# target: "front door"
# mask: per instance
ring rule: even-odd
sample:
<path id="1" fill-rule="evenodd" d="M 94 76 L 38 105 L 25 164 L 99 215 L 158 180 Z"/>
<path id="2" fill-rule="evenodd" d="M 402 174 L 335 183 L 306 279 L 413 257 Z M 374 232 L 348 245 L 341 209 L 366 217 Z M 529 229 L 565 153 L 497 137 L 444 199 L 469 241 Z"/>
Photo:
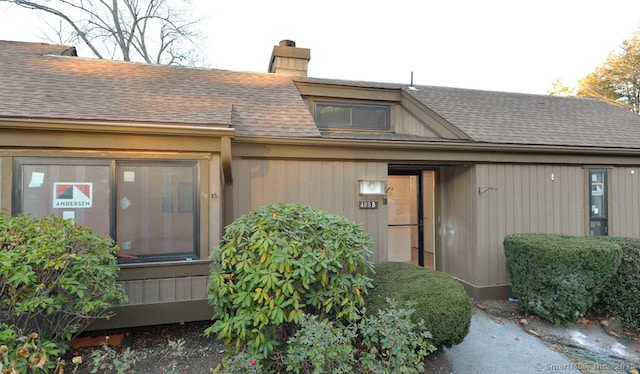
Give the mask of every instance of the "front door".
<path id="1" fill-rule="evenodd" d="M 435 172 L 419 170 L 390 170 L 387 183 L 388 189 L 387 195 L 388 207 L 388 261 L 403 262 L 408 262 L 429 268 L 434 270 L 435 258 L 434 192 L 435 184 Z"/>

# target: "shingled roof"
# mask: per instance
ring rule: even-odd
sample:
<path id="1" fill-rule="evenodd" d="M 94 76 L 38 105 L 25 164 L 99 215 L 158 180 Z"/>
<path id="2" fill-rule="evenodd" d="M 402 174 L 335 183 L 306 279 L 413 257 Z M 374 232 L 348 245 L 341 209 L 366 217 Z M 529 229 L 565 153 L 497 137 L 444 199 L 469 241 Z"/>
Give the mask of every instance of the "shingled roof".
<path id="1" fill-rule="evenodd" d="M 243 73 L 212 69 L 203 69 L 68 57 L 71 47 L 34 43 L 0 41 L 0 117 L 81 121 L 97 121 L 137 123 L 150 123 L 209 126 L 213 128 L 234 127 L 236 135 L 318 137 L 319 132 L 295 85 L 289 77 L 271 74 Z"/>
<path id="2" fill-rule="evenodd" d="M 471 142 L 497 144 L 622 148 L 640 149 L 640 115 L 597 100 L 428 86 L 417 86 L 415 90 L 401 84 L 352 81 L 288 76 L 262 73 L 235 72 L 215 69 L 203 69 L 79 58 L 72 47 L 46 44 L 0 41 L 0 80 L 4 88 L 0 91 L 0 118 L 23 118 L 47 120 L 92 121 L 194 125 L 216 128 L 232 127 L 238 136 L 313 137 L 321 136 L 295 84 L 300 82 L 403 91 L 467 135 Z M 344 138 L 379 141 L 438 142 L 444 139 L 393 134 L 368 135 L 324 132 L 325 139 Z"/>
<path id="3" fill-rule="evenodd" d="M 537 145 L 627 148 L 640 148 L 640 115 L 623 108 L 594 99 L 498 92 L 439 87 L 422 86 L 415 90 L 405 90 L 421 102 L 478 142 Z"/>
<path id="4" fill-rule="evenodd" d="M 329 85 L 402 90 L 470 137 L 475 143 L 585 147 L 629 148 L 640 149 L 640 115 L 623 108 L 593 99 L 477 90 L 431 86 L 415 86 L 412 90 L 405 84 L 383 83 L 326 79 L 306 77 L 295 81 Z M 414 137 L 410 139 L 392 134 L 386 136 L 378 135 L 377 139 L 433 142 L 437 139 Z M 362 135 L 345 133 L 327 133 L 326 136 L 333 138 L 343 137 L 363 139 Z"/>

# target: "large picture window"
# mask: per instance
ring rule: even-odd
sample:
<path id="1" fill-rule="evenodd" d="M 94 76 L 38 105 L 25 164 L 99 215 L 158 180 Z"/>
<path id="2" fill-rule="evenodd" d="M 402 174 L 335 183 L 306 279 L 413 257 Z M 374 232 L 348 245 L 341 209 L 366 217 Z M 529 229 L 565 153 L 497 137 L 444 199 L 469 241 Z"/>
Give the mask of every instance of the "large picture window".
<path id="1" fill-rule="evenodd" d="M 197 227 L 199 210 L 197 196 L 198 176 L 197 161 L 94 160 L 80 159 L 47 159 L 21 158 L 16 161 L 14 185 L 14 213 L 22 212 L 41 216 L 52 214 L 77 221 L 80 225 L 86 225 L 105 237 L 112 237 L 120 247 L 119 259 L 124 262 L 186 260 L 198 258 Z"/>

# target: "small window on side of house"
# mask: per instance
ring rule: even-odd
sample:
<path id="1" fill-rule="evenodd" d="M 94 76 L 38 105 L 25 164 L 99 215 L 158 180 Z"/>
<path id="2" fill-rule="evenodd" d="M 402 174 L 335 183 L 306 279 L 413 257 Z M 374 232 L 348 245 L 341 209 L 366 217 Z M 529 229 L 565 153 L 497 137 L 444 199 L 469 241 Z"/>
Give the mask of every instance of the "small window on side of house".
<path id="1" fill-rule="evenodd" d="M 607 196 L 608 192 L 607 177 L 607 169 L 589 169 L 589 187 L 590 191 L 589 196 L 590 210 L 589 219 L 589 232 L 590 236 L 608 236 L 608 201 Z"/>
<path id="2" fill-rule="evenodd" d="M 359 130 L 377 130 L 382 131 L 389 130 L 390 126 L 390 107 L 385 105 L 361 104 L 316 102 L 314 108 L 314 117 L 318 127 L 329 129 L 333 128 Z"/>

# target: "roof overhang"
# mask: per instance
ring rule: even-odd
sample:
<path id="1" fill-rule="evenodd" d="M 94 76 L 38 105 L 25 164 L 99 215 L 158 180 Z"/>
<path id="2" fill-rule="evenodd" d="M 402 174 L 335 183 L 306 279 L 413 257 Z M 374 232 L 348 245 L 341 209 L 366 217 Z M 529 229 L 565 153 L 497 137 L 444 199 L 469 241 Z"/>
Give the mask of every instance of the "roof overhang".
<path id="1" fill-rule="evenodd" d="M 346 158 L 389 161 L 394 162 L 401 160 L 423 160 L 436 154 L 438 160 L 448 160 L 467 163 L 490 162 L 527 163 L 529 162 L 560 163 L 569 161 L 573 164 L 579 164 L 591 157 L 612 163 L 610 158 L 617 158 L 625 164 L 640 164 L 640 149 L 593 147 L 506 144 L 485 143 L 469 141 L 451 141 L 443 139 L 431 142 L 346 139 L 307 138 L 301 139 L 266 137 L 242 137 L 236 136 L 233 141 L 234 151 L 242 151 L 244 157 L 253 157 L 253 152 L 257 152 L 254 157 L 265 157 L 265 151 L 256 145 L 273 146 L 267 157 L 281 158 L 306 157 L 312 154 L 308 149 L 312 147 L 323 148 L 333 148 L 332 152 L 320 151 L 314 154 L 321 158 L 327 159 Z M 286 153 L 296 148 L 300 150 L 299 154 Z M 278 146 L 282 146 L 282 151 L 277 150 Z M 340 148 L 346 152 L 339 152 Z"/>
<path id="2" fill-rule="evenodd" d="M 209 137 L 234 136 L 234 129 L 225 124 L 195 124 L 173 123 L 164 123 L 118 122 L 95 121 L 89 120 L 67 120 L 32 118 L 0 118 L 0 129 L 55 131 L 81 132 L 97 134 L 101 133 L 106 134 L 123 134 L 121 133 L 144 135 L 161 135 L 184 136 Z"/>

